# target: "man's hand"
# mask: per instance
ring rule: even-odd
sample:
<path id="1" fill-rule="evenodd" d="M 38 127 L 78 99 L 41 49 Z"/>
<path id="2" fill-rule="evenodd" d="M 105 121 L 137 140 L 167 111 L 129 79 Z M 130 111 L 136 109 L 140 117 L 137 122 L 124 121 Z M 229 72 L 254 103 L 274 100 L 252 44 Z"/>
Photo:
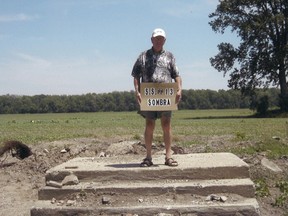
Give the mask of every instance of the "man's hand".
<path id="1" fill-rule="evenodd" d="M 180 76 L 179 76 L 175 78 L 175 81 L 178 85 L 178 89 L 176 94 L 176 98 L 175 100 L 177 101 L 175 101 L 177 105 L 178 105 L 181 100 L 182 96 L 182 80 Z"/>
<path id="2" fill-rule="evenodd" d="M 176 98 L 175 103 L 178 104 L 180 103 L 182 96 L 182 90 L 178 89 L 176 94 Z"/>
<path id="3" fill-rule="evenodd" d="M 136 94 L 136 98 L 138 102 L 139 106 L 140 105 L 142 100 L 141 93 L 137 91 Z"/>
<path id="4" fill-rule="evenodd" d="M 138 78 L 134 77 L 133 81 L 135 90 L 136 98 L 138 102 L 139 106 L 140 105 L 142 100 L 141 95 L 140 91 L 139 93 L 140 89 L 139 87 L 140 85 L 140 78 Z"/>

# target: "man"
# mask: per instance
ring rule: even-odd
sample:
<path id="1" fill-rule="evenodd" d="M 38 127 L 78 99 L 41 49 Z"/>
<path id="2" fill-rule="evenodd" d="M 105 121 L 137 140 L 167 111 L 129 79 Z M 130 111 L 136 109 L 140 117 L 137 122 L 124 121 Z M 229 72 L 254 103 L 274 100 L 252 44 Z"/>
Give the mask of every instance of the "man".
<path id="1" fill-rule="evenodd" d="M 173 54 L 163 49 L 163 47 L 166 41 L 166 35 L 164 30 L 158 28 L 153 31 L 151 39 L 152 44 L 152 48 L 141 53 L 134 65 L 132 72 L 132 76 L 134 77 L 134 85 L 137 99 L 139 104 L 141 103 L 140 82 L 169 83 L 173 82 L 173 79 L 177 83 L 178 89 L 176 95 L 176 103 L 178 104 L 181 99 L 182 89 L 182 81 L 177 67 L 175 63 L 175 59 Z M 155 126 L 155 122 L 157 118 L 160 118 L 162 127 L 165 146 L 166 154 L 165 161 L 165 165 L 170 166 L 177 166 L 178 162 L 174 160 L 171 156 L 172 156 L 171 144 L 172 140 L 171 129 L 171 111 L 140 111 L 140 113 L 146 120 L 146 125 L 144 135 L 146 150 L 146 157 L 140 165 L 140 166 L 144 167 L 148 167 L 153 165 L 152 158 L 152 146 L 153 134 Z"/>

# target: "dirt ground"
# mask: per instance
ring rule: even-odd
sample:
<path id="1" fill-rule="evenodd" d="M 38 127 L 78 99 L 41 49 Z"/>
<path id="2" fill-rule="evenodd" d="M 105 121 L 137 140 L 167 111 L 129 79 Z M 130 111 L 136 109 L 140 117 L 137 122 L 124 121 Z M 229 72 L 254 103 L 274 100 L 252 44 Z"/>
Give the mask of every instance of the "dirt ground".
<path id="1" fill-rule="evenodd" d="M 58 141 L 47 143 L 40 143 L 34 146 L 29 146 L 35 154 L 21 161 L 9 154 L 4 154 L 0 159 L 0 185 L 1 191 L 0 196 L 0 216 L 26 216 L 30 215 L 30 209 L 37 200 L 37 193 L 39 188 L 43 187 L 45 183 L 44 178 L 46 171 L 51 168 L 66 161 L 76 157 L 99 157 L 105 155 L 112 155 L 130 154 L 139 155 L 139 163 L 145 155 L 145 148 L 143 144 L 136 141 L 132 146 L 122 145 L 124 140 L 107 140 L 103 141 L 90 138 L 81 138 L 72 140 Z M 272 205 L 280 194 L 279 189 L 275 187 L 275 183 L 280 179 L 288 179 L 288 155 L 277 160 L 272 160 L 284 171 L 277 174 L 265 168 L 261 165 L 261 159 L 266 156 L 264 152 L 255 156 L 240 156 L 244 161 L 250 165 L 251 179 L 254 180 L 261 178 L 266 179 L 270 195 L 263 197 L 257 197 L 260 207 L 261 216 L 287 216 L 288 208 L 288 200 L 283 207 L 275 207 Z M 211 137 L 208 141 L 209 152 L 222 152 L 230 146 L 229 142 L 225 141 L 225 137 Z M 198 153 L 207 151 L 207 145 L 205 146 L 197 146 L 185 148 L 174 146 L 173 150 L 175 154 L 192 153 Z M 154 146 L 154 152 L 164 152 L 164 146 L 159 144 Z M 239 145 L 251 145 L 251 143 L 239 143 Z M 66 153 L 60 152 L 64 149 L 68 150 Z M 119 143 L 115 149 L 115 143 Z"/>

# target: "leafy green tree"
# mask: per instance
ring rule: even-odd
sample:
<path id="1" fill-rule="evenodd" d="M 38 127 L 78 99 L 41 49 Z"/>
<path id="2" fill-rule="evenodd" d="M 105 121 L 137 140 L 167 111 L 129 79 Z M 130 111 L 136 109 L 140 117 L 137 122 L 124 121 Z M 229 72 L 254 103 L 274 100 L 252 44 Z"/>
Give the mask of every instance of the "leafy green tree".
<path id="1" fill-rule="evenodd" d="M 238 106 L 234 104 L 234 99 L 230 93 L 226 91 L 222 90 L 219 90 L 216 98 L 216 102 L 215 102 L 218 109 L 233 108 L 237 107 Z"/>
<path id="2" fill-rule="evenodd" d="M 125 108 L 121 111 L 132 111 L 137 110 L 138 106 L 138 102 L 136 100 L 135 93 L 134 91 L 130 91 L 130 92 L 125 91 L 124 93 L 123 91 L 125 102 Z"/>
<path id="3" fill-rule="evenodd" d="M 81 104 L 81 112 L 95 112 L 96 110 L 96 96 L 95 92 L 94 94 L 88 93 L 90 94 L 83 95 L 82 94 L 80 98 L 78 98 L 79 102 L 77 102 Z"/>
<path id="4" fill-rule="evenodd" d="M 10 95 L 6 95 L 1 97 L 0 106 L 0 112 L 3 113 L 7 114 L 18 113 L 17 107 L 21 106 L 20 105 L 19 97 L 18 96 Z"/>
<path id="5" fill-rule="evenodd" d="M 182 109 L 198 109 L 198 104 L 197 104 L 195 91 L 190 89 L 190 90 L 185 91 L 185 90 L 183 91 L 182 96 L 182 100 L 179 105 L 181 108 Z"/>
<path id="6" fill-rule="evenodd" d="M 32 98 L 28 96 L 23 96 L 21 99 L 21 104 L 18 109 L 19 109 L 18 112 L 21 113 L 35 113 L 37 112 L 37 108 L 33 102 L 32 103 Z"/>
<path id="7" fill-rule="evenodd" d="M 250 94 L 257 87 L 280 86 L 280 106 L 283 111 L 288 111 L 288 88 L 287 84 L 288 62 L 288 0 L 220 0 L 216 10 L 208 16 L 213 20 L 209 22 L 214 32 L 223 34 L 227 29 L 237 34 L 240 40 L 238 48 L 231 44 L 223 42 L 218 45 L 219 53 L 210 59 L 211 65 L 220 72 L 231 74 L 228 83 L 230 88 L 241 89 L 242 94 Z"/>
<path id="8" fill-rule="evenodd" d="M 102 110 L 103 111 L 114 111 L 116 108 L 116 106 L 114 102 L 114 98 L 112 93 L 104 93 L 103 95 L 102 93 L 103 102 L 102 107 L 103 105 Z"/>

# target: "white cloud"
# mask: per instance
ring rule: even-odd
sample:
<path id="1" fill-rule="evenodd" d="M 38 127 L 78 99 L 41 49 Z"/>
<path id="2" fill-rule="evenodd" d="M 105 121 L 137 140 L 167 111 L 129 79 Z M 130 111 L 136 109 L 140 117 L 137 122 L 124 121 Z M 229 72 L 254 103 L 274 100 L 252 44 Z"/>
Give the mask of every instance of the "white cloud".
<path id="1" fill-rule="evenodd" d="M 10 15 L 0 15 L 0 22 L 9 22 L 26 21 L 30 21 L 35 19 L 39 17 L 36 15 L 30 16 L 32 15 L 28 15 L 21 13 L 18 14 Z"/>
<path id="2" fill-rule="evenodd" d="M 130 75 L 130 64 L 128 67 L 126 63 L 114 61 L 113 65 L 109 60 L 108 62 L 103 58 L 96 60 L 89 58 L 79 57 L 55 59 L 45 58 L 25 53 L 15 53 L 9 58 L 0 58 L 0 63 L 2 76 L 2 80 L 0 80 L 0 94 L 22 94 L 26 95 L 45 94 L 79 94 L 91 92 L 95 92 L 100 93 L 104 92 L 128 90 L 133 89 L 132 79 Z M 99 51 L 95 50 L 95 54 L 99 54 Z"/>

